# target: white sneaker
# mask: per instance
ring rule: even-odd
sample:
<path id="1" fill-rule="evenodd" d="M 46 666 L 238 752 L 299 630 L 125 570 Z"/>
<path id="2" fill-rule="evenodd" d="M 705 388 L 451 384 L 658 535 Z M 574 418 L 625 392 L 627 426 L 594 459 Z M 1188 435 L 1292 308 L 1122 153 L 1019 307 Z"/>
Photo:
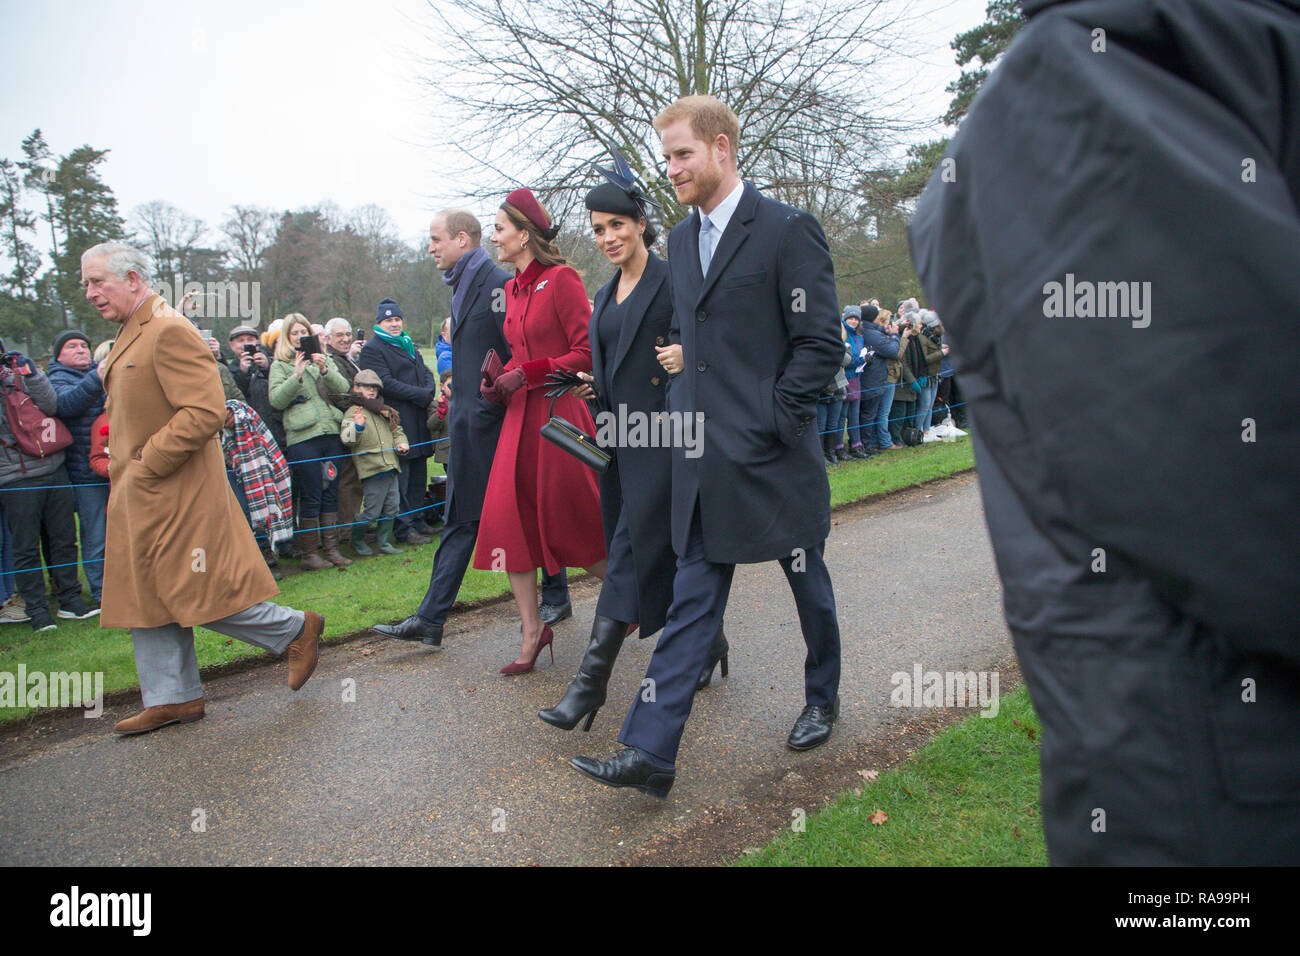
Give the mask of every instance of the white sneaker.
<path id="1" fill-rule="evenodd" d="M 86 606 L 84 611 L 79 613 L 74 610 L 60 608 L 56 615 L 60 618 L 67 619 L 85 620 L 96 616 L 100 614 L 100 608 L 93 608 Z"/>
<path id="2" fill-rule="evenodd" d="M 19 594 L 15 593 L 0 606 L 0 623 L 30 622 L 30 616 L 26 613 L 24 600 Z"/>

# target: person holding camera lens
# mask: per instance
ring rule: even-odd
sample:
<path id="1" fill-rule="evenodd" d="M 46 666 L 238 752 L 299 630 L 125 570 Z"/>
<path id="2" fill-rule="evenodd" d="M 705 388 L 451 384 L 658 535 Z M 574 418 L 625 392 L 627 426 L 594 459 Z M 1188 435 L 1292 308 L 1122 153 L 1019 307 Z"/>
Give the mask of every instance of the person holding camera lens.
<path id="1" fill-rule="evenodd" d="M 296 313 L 287 316 L 274 350 L 276 359 L 269 373 L 269 398 L 273 407 L 283 410 L 288 449 L 288 458 L 299 498 L 299 546 L 304 570 L 320 570 L 353 563 L 338 551 L 338 482 L 333 480 L 348 454 L 339 437 L 343 412 L 331 402 L 333 395 L 348 392 L 348 382 L 327 359 L 305 316 Z"/>

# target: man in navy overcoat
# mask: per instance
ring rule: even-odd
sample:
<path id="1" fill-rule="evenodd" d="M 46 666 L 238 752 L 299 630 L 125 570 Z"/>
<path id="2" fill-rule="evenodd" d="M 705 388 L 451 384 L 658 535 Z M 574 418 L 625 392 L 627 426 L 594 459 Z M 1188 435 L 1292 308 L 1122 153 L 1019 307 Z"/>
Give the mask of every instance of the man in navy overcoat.
<path id="1" fill-rule="evenodd" d="M 672 607 L 641 691 L 630 710 L 619 738 L 626 748 L 608 761 L 574 758 L 575 768 L 611 786 L 632 786 L 662 798 L 673 782 L 677 752 L 697 681 L 723 617 L 735 564 L 779 560 L 791 586 L 807 646 L 805 669 L 806 705 L 787 741 L 793 749 L 809 749 L 827 740 L 839 707 L 840 641 L 831 581 L 822 556 L 829 528 L 829 488 L 814 422 L 816 396 L 839 368 L 843 353 L 832 262 L 823 231 L 813 216 L 765 197 L 738 177 L 736 162 L 739 123 L 733 111 L 711 96 L 690 96 L 677 101 L 654 120 L 679 202 L 699 208 L 669 234 L 669 263 L 675 317 L 663 365 L 673 376 L 667 398 L 669 413 L 704 414 L 703 445 L 693 450 L 680 441 L 673 451 L 672 538 L 678 558 Z"/>
<path id="2" fill-rule="evenodd" d="M 440 646 L 446 616 L 454 602 L 475 547 L 484 496 L 505 412 L 505 408 L 482 399 L 479 389 L 481 363 L 489 349 L 495 349 L 503 363 L 511 356 L 503 334 L 505 311 L 504 286 L 510 277 L 492 261 L 481 245 L 481 226 L 472 212 L 448 209 L 431 222 L 429 251 L 452 290 L 452 380 L 448 414 L 450 442 L 453 452 L 448 463 L 444 523 L 427 593 L 417 613 L 394 625 L 378 625 L 371 629 L 387 636 L 422 641 L 429 646 Z M 544 578 L 544 600 L 559 606 L 569 606 L 564 571 Z"/>

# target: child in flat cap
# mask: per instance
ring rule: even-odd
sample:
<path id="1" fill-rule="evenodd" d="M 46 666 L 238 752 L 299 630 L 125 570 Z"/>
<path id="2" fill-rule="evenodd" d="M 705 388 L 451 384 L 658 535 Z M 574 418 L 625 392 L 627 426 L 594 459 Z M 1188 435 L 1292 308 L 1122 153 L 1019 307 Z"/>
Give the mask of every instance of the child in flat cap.
<path id="1" fill-rule="evenodd" d="M 409 450 L 407 438 L 401 427 L 398 412 L 382 402 L 382 384 L 377 372 L 363 368 L 354 378 L 352 392 L 353 403 L 344 414 L 340 434 L 343 444 L 353 449 L 357 471 L 361 480 L 364 504 L 360 520 L 366 524 L 377 520 L 378 551 L 385 554 L 405 553 L 393 543 L 394 522 L 400 507 L 399 482 L 400 463 L 397 456 Z M 354 536 L 354 549 L 362 556 L 373 555 L 372 549 Z"/>

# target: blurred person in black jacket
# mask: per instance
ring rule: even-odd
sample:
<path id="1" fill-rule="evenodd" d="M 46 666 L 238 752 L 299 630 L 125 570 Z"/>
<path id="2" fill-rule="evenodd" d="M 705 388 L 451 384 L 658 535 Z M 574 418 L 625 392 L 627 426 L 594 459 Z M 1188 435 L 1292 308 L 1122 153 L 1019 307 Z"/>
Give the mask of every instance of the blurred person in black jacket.
<path id="1" fill-rule="evenodd" d="M 1300 590 L 1300 536 L 1295 533 L 1295 494 L 1300 485 L 1300 425 L 1276 394 L 1300 361 L 1295 329 L 1300 300 L 1295 258 L 1300 244 L 1300 0 L 1025 0 L 1026 24 L 975 101 L 947 151 L 957 178 L 933 176 L 910 226 L 914 260 L 931 302 L 943 315 L 970 412 L 981 491 L 1004 591 L 1006 617 L 1042 727 L 1042 802 L 1048 853 L 1054 864 L 1300 864 L 1300 640 L 1285 603 Z M 1221 321 L 1223 289 L 1248 290 L 1254 314 L 1266 316 L 1277 334 L 1244 361 L 1239 325 Z"/>

